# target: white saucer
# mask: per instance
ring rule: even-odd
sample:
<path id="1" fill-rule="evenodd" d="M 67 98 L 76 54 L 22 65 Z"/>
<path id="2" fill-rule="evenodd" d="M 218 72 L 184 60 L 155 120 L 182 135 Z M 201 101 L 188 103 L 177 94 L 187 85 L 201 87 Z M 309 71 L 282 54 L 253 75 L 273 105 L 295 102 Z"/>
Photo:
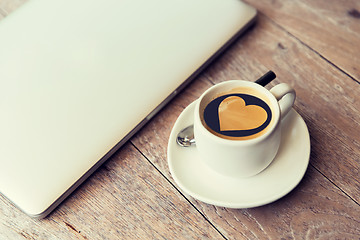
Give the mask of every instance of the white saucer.
<path id="1" fill-rule="evenodd" d="M 167 153 L 168 157 L 168 163 L 172 176 L 179 187 L 185 192 L 195 198 L 206 203 L 218 206 L 232 208 L 249 208 L 264 205 L 272 202 L 284 196 L 297 186 L 303 177 L 308 166 L 310 153 L 310 139 L 307 127 L 301 116 L 294 110 L 293 108 L 282 122 L 282 138 L 280 148 L 277 155 L 271 164 L 263 171 L 257 175 L 249 178 L 237 178 L 224 176 L 217 173 L 204 164 L 198 155 L 196 147 L 180 147 L 176 142 L 176 137 L 179 131 L 185 127 L 193 123 L 194 101 L 181 113 L 172 130 L 169 141 Z"/>

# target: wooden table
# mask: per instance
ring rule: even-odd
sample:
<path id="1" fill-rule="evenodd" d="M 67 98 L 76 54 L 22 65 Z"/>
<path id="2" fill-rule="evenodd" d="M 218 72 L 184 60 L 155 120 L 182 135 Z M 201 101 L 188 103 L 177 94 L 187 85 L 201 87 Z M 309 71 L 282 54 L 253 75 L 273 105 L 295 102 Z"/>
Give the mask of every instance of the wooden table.
<path id="1" fill-rule="evenodd" d="M 360 239 L 360 44 L 360 1 L 354 0 L 343 1 L 333 0 L 282 0 L 246 0 L 260 11 L 256 25 L 235 43 L 169 104 L 148 124 L 82 185 L 47 218 L 40 220 L 31 219 L 16 208 L 4 197 L 0 197 L 0 239 L 232 239 Z M 304 178 L 296 188 L 284 197 L 270 204 L 250 209 L 231 209 L 205 204 L 184 193 L 176 184 L 169 171 L 166 150 L 170 131 L 180 113 L 206 89 L 216 83 L 231 79 L 244 79 L 252 81 L 267 71 L 271 69 L 279 76 L 269 87 L 280 82 L 290 83 L 296 90 L 297 96 L 294 108 L 305 120 L 311 136 L 311 150 L 310 163 Z M 0 0 L 0 19 L 22 4 L 26 0 Z"/>

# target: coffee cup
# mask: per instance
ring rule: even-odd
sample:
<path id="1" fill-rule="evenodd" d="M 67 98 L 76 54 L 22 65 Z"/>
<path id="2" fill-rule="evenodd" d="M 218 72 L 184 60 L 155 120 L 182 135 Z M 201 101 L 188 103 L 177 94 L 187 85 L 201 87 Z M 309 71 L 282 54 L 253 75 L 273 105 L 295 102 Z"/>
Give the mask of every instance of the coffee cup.
<path id="1" fill-rule="evenodd" d="M 294 89 L 285 83 L 279 84 L 269 90 L 258 84 L 251 82 L 240 80 L 230 80 L 215 85 L 205 91 L 197 101 L 195 106 L 194 119 L 194 135 L 198 153 L 203 162 L 215 171 L 225 176 L 238 177 L 248 177 L 256 175 L 266 168 L 272 161 L 275 157 L 279 148 L 281 137 L 281 121 L 292 108 L 296 95 Z"/>

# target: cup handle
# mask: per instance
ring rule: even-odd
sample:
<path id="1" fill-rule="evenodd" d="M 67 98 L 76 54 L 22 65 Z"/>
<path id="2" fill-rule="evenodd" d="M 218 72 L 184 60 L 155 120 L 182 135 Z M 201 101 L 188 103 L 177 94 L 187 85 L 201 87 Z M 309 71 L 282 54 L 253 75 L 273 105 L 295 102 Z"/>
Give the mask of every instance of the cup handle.
<path id="1" fill-rule="evenodd" d="M 270 89 L 270 91 L 275 97 L 278 101 L 280 109 L 281 115 L 281 119 L 283 119 L 291 109 L 294 103 L 296 96 L 295 90 L 289 85 L 285 83 L 282 83 L 277 85 Z"/>

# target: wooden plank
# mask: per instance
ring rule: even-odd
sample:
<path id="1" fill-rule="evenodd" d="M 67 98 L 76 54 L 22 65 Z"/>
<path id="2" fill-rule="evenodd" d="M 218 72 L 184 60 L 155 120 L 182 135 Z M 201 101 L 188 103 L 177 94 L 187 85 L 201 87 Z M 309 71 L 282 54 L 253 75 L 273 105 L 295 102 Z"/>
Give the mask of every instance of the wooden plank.
<path id="1" fill-rule="evenodd" d="M 282 27 L 302 41 L 327 59 L 359 81 L 360 81 L 360 57 L 358 53 L 360 52 L 360 1 L 354 0 L 341 1 L 333 0 L 319 0 L 315 1 L 307 0 L 276 0 L 272 1 L 262 0 L 245 0 L 255 7 Z"/>
<path id="2" fill-rule="evenodd" d="M 359 86 L 353 80 L 323 59 L 319 54 L 338 66 L 358 80 L 358 47 L 346 42 L 343 52 L 332 53 L 326 46 L 339 46 L 342 37 L 330 33 L 337 30 L 343 35 L 358 34 L 357 25 L 353 25 L 357 15 L 352 9 L 359 9 L 354 1 L 342 2 L 342 6 L 321 1 L 302 2 L 298 1 L 272 1 L 276 7 L 265 1 L 259 1 L 258 8 L 274 21 L 260 14 L 258 25 L 239 41 L 177 98 L 172 102 L 132 140 L 136 147 L 173 183 L 166 161 L 166 147 L 171 128 L 180 112 L 212 84 L 230 79 L 254 80 L 269 69 L 275 70 L 279 78 L 275 83 L 288 82 L 294 86 L 299 96 L 294 107 L 304 118 L 308 125 L 312 139 L 311 167 L 298 187 L 284 198 L 271 204 L 254 209 L 234 210 L 207 205 L 187 196 L 197 209 L 229 239 L 255 238 L 294 239 L 342 238 L 353 239 L 360 235 L 359 206 L 325 178 L 323 174 L 359 203 L 360 196 L 359 173 L 360 140 L 358 135 L 360 123 Z M 94 175 L 47 219 L 39 221 L 24 216 L 5 199 L 0 196 L 0 239 L 60 239 L 169 238 L 222 239 L 221 235 L 181 196 L 131 145 L 127 145 L 99 171 Z M 11 5 L 22 0 L 0 0 L 0 16 L 12 11 Z M 331 25 L 347 8 L 352 20 L 348 16 L 339 19 L 345 21 L 343 25 L 339 21 Z M 331 9 L 336 5 L 340 12 Z M 355 60 L 353 65 L 347 58 Z M 250 1 L 255 6 L 258 1 Z M 354 44 L 360 40 L 356 37 Z M 291 9 L 290 13 L 282 12 Z M 279 11 L 277 5 L 283 7 Z M 317 9 L 312 12 L 308 9 Z"/>
<path id="3" fill-rule="evenodd" d="M 253 209 L 230 209 L 209 205 L 196 200 L 185 193 L 184 194 L 222 233 L 227 239 L 278 239 L 282 238 L 289 239 L 296 239 L 308 235 L 310 239 L 333 237 L 343 237 L 351 239 L 360 234 L 359 230 L 360 222 L 358 218 L 360 211 L 359 206 L 350 199 L 312 167 L 310 167 L 304 179 L 297 188 L 283 198 L 271 204 Z M 137 147 L 175 184 L 168 169 L 166 155 L 166 146 L 171 127 L 182 110 L 192 99 L 196 99 L 198 94 L 207 87 L 211 85 L 202 77 L 195 82 L 152 121 L 132 140 Z"/>
<path id="4" fill-rule="evenodd" d="M 243 69 L 250 69 L 246 72 L 248 80 L 255 79 L 259 75 L 257 69 L 263 69 L 263 67 L 274 70 L 278 77 L 270 86 L 280 82 L 286 82 L 292 85 L 297 93 L 297 99 L 295 103 L 295 108 L 304 118 L 309 128 L 312 144 L 312 154 L 311 163 L 342 189 L 358 202 L 360 202 L 360 135 L 360 94 L 356 90 L 360 89 L 359 84 L 305 46 L 299 41 L 290 36 L 276 25 L 269 22 L 265 17 L 260 16 L 257 27 L 243 41 L 236 44 L 233 48 L 224 58 L 217 61 L 208 77 L 213 82 L 219 82 L 234 77 L 238 73 L 223 73 L 217 70 L 223 69 L 229 65 L 239 66 Z"/>
<path id="5" fill-rule="evenodd" d="M 40 220 L 34 220 L 26 216 L 14 207 L 4 198 L 0 196 L 0 239 L 18 239 L 22 237 L 29 239 L 154 239 L 176 239 L 180 237 L 184 239 L 222 239 L 222 237 L 173 187 L 131 144 L 127 144 L 116 154 L 98 171 L 94 174 L 74 193 L 47 218 Z"/>
<path id="6" fill-rule="evenodd" d="M 203 77 L 215 83 L 230 79 L 237 79 L 254 80 L 269 68 L 277 72 L 278 78 L 268 86 L 270 87 L 279 82 L 286 82 L 290 84 L 296 89 L 297 97 L 295 108 L 303 117 L 308 125 L 312 143 L 312 154 L 311 163 L 327 176 L 332 181 L 357 201 L 360 202 L 360 135 L 360 95 L 353 89 L 359 89 L 359 84 L 353 81 L 347 76 L 306 47 L 273 24 L 267 21 L 265 17 L 260 17 L 257 26 L 235 45 L 204 73 Z M 203 89 L 198 92 L 192 93 L 199 97 Z M 174 122 L 174 115 L 169 121 Z M 185 98 L 196 99 L 193 97 L 178 97 Z M 168 120 L 163 119 L 161 125 Z M 156 121 L 151 125 L 156 127 Z M 170 130 L 164 132 L 169 134 Z"/>
<path id="7" fill-rule="evenodd" d="M 312 168 L 309 168 L 303 180 L 298 187 L 285 197 L 271 204 L 260 207 L 249 209 L 230 209 L 215 207 L 202 203 L 196 202 L 196 206 L 209 218 L 228 239 L 356 239 L 360 234 L 360 222 L 358 217 L 360 213 L 360 209 L 358 205 L 351 201 L 340 191 L 316 171 Z"/>
<path id="8" fill-rule="evenodd" d="M 194 205 L 229 239 L 248 238 L 284 238 L 292 239 L 307 236 L 311 239 L 325 237 L 352 238 L 359 235 L 359 211 L 359 205 L 331 183 L 333 182 L 358 202 L 360 201 L 359 168 L 360 151 L 359 147 L 360 139 L 358 135 L 360 123 L 360 96 L 352 90 L 359 88 L 358 84 L 307 47 L 260 14 L 257 26 L 238 41 L 209 68 L 187 89 L 182 93 L 136 136 L 132 141 L 168 178 L 172 179 L 167 166 L 166 147 L 171 128 L 184 107 L 197 98 L 210 84 L 232 79 L 243 79 L 252 81 L 271 68 L 279 76 L 268 88 L 280 82 L 287 82 L 296 89 L 298 96 L 294 108 L 303 116 L 309 127 L 312 144 L 311 163 L 316 168 L 310 167 L 303 182 L 286 197 L 272 204 L 258 208 L 243 210 L 232 210 L 216 207 L 199 202 L 188 196 Z M 319 169 L 330 181 L 314 169 Z M 347 117 L 340 118 L 340 114 Z"/>

